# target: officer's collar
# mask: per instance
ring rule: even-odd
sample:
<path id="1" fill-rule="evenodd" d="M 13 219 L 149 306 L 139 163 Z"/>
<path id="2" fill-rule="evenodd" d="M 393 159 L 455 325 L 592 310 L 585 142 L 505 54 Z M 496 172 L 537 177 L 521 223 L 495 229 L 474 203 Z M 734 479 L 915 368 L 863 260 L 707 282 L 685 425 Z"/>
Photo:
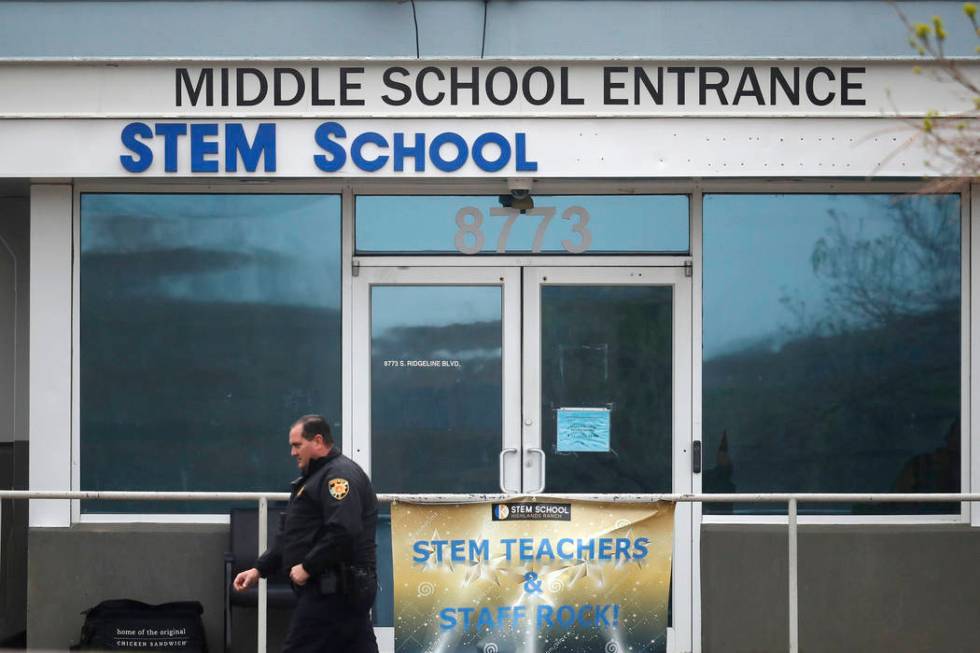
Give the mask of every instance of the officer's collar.
<path id="1" fill-rule="evenodd" d="M 341 451 L 335 446 L 333 446 L 328 454 L 319 458 L 311 459 L 303 475 L 304 478 L 313 474 L 325 465 L 329 461 L 339 456 Z"/>

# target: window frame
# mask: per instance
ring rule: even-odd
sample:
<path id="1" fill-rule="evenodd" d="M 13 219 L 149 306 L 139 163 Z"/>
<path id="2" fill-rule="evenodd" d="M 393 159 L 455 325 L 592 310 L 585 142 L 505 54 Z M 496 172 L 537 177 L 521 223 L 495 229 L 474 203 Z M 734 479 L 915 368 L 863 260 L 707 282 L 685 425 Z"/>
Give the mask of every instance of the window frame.
<path id="1" fill-rule="evenodd" d="M 960 195 L 960 279 L 961 283 L 960 320 L 960 355 L 961 493 L 968 493 L 974 485 L 971 472 L 971 461 L 980 457 L 980 445 L 974 445 L 971 418 L 971 327 L 970 312 L 972 289 L 970 274 L 973 251 L 971 240 L 971 222 L 972 188 L 967 187 L 945 193 Z M 698 230 L 697 261 L 703 261 L 703 196 L 709 194 L 740 195 L 873 195 L 914 193 L 926 185 L 920 182 L 880 181 L 841 181 L 831 183 L 807 180 L 803 181 L 776 181 L 745 183 L 741 181 L 710 182 L 702 185 L 696 218 Z M 971 513 L 980 521 L 980 508 L 972 509 L 970 503 L 960 502 L 960 513 L 935 514 L 851 515 L 800 515 L 797 522 L 802 525 L 852 525 L 856 526 L 879 525 L 971 525 Z M 740 514 L 705 515 L 702 510 L 701 523 L 713 525 L 784 525 L 788 523 L 787 515 Z M 698 396 L 695 400 L 697 438 L 701 437 L 703 421 L 702 368 L 700 364 L 696 366 L 695 392 Z M 703 334 L 701 322 L 703 315 L 703 276 L 696 284 L 697 313 L 698 323 L 695 329 L 696 351 L 703 349 Z M 703 267 L 696 266 L 695 275 L 703 274 Z M 701 491 L 701 475 L 697 479 L 697 491 Z"/>
<path id="2" fill-rule="evenodd" d="M 683 194 L 689 196 L 690 253 L 686 255 L 639 254 L 605 256 L 545 255 L 354 255 L 354 201 L 356 195 L 494 195 L 508 192 L 505 179 L 469 180 L 370 179 L 366 180 L 267 180 L 213 179 L 205 181 L 149 180 L 74 180 L 72 185 L 71 420 L 70 489 L 80 488 L 79 343 L 80 196 L 85 193 L 308 194 L 341 195 L 342 424 L 352 424 L 352 279 L 359 265 L 386 266 L 616 266 L 681 266 L 692 262 L 692 385 L 690 390 L 693 440 L 702 440 L 703 254 L 703 195 L 711 193 L 738 194 L 867 194 L 912 193 L 922 188 L 922 181 L 746 179 L 708 181 L 639 179 L 568 179 L 535 181 L 532 193 L 543 195 L 637 194 Z M 980 343 L 980 319 L 974 326 L 970 313 L 974 290 L 970 275 L 974 255 L 980 270 L 980 250 L 975 255 L 971 240 L 972 220 L 980 220 L 980 193 L 967 186 L 959 191 L 961 214 L 961 492 L 970 492 L 980 474 L 980 446 L 973 442 L 971 369 L 980 366 L 980 347 L 971 347 L 971 342 Z M 980 506 L 963 503 L 959 514 L 935 515 L 806 515 L 799 518 L 802 525 L 980 525 Z M 71 523 L 228 523 L 227 515 L 116 513 L 81 514 L 79 500 L 71 504 Z M 787 524 L 786 515 L 702 515 L 701 504 L 694 504 L 694 523 L 732 525 Z M 692 473 L 692 491 L 701 492 L 701 475 Z"/>
<path id="3" fill-rule="evenodd" d="M 346 199 L 344 186 L 316 184 L 306 182 L 258 183 L 166 183 L 90 182 L 75 180 L 72 195 L 72 294 L 71 321 L 72 329 L 71 448 L 71 489 L 81 491 L 80 360 L 81 195 L 88 194 L 261 195 L 292 195 L 301 194 L 335 196 L 340 200 L 341 234 L 341 403 L 341 424 L 349 424 L 349 398 L 347 342 L 349 336 L 348 315 L 350 265 L 345 265 L 349 257 L 347 246 L 350 240 L 346 231 L 349 223 L 345 214 Z M 112 513 L 82 513 L 80 500 L 71 500 L 71 524 L 113 524 L 136 523 L 181 524 L 229 524 L 229 514 L 199 513 Z M 288 480 L 284 478 L 283 489 Z"/>
<path id="4" fill-rule="evenodd" d="M 355 192 L 353 198 L 353 251 L 355 257 L 376 260 L 382 258 L 399 258 L 415 261 L 427 259 L 440 259 L 446 266 L 449 259 L 453 259 L 450 265 L 458 266 L 455 260 L 470 259 L 486 260 L 518 257 L 538 261 L 551 259 L 562 260 L 574 258 L 580 261 L 579 265 L 592 266 L 591 261 L 607 259 L 620 261 L 620 265 L 629 266 L 624 261 L 638 258 L 654 258 L 660 261 L 679 258 L 689 258 L 691 254 L 691 222 L 693 217 L 691 192 L 635 192 L 625 193 L 574 192 L 552 193 L 531 192 L 531 196 L 556 198 L 567 197 L 677 197 L 687 199 L 688 241 L 688 250 L 608 251 L 598 254 L 587 251 L 579 253 L 549 251 L 545 252 L 518 251 L 503 254 L 490 251 L 482 251 L 471 254 L 449 250 L 440 252 L 384 251 L 357 251 L 357 200 L 361 197 L 440 197 L 453 196 L 461 198 L 488 199 L 502 194 L 472 193 L 436 193 L 426 192 L 404 193 L 371 193 Z"/>

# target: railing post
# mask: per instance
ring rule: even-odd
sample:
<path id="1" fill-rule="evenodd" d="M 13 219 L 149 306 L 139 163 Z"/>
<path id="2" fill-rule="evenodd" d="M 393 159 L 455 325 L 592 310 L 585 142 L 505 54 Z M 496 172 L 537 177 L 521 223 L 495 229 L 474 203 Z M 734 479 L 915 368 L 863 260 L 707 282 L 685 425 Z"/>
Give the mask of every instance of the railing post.
<path id="1" fill-rule="evenodd" d="M 788 535 L 789 547 L 788 551 L 789 565 L 789 649 L 790 653 L 798 653 L 799 649 L 798 624 L 798 559 L 797 536 L 797 498 L 790 498 L 788 502 Z"/>
<path id="2" fill-rule="evenodd" d="M 258 587 L 257 644 L 257 653 L 266 653 L 267 647 L 267 579 L 260 578 Z M 258 554 L 263 553 L 268 547 L 268 498 L 263 496 L 259 499 L 258 514 Z"/>

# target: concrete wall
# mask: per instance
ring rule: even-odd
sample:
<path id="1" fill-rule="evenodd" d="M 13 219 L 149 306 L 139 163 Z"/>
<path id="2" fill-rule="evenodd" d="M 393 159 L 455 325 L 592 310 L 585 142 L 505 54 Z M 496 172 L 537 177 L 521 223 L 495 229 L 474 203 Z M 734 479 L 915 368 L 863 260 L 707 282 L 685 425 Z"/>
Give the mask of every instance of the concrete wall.
<path id="1" fill-rule="evenodd" d="M 963 527 L 916 526 L 894 527 L 809 527 L 801 529 L 799 538 L 800 648 L 808 653 L 927 652 L 964 653 L 980 651 L 980 564 L 980 530 Z M 705 526 L 702 543 L 703 644 L 705 653 L 743 653 L 786 650 L 788 639 L 788 607 L 787 537 L 785 527 L 759 527 Z"/>
<path id="2" fill-rule="evenodd" d="M 28 598 L 28 648 L 33 649 L 62 650 L 77 642 L 84 617 L 80 612 L 106 599 L 128 598 L 155 604 L 180 600 L 196 600 L 202 602 L 209 649 L 216 653 L 223 651 L 223 556 L 228 544 L 228 527 L 224 525 L 87 525 L 69 528 L 33 528 L 30 532 L 30 548 Z M 236 609 L 233 616 L 235 652 L 250 652 L 256 649 L 256 610 Z M 279 649 L 288 621 L 288 614 L 270 610 L 269 631 L 269 651 Z"/>
<path id="3" fill-rule="evenodd" d="M 27 489 L 28 450 L 27 446 L 29 301 L 29 220 L 28 199 L 18 196 L 14 187 L 0 187 L 0 489 Z M 0 643 L 26 629 L 26 611 L 27 506 L 22 502 L 4 501 L 0 507 L 0 622 Z"/>
<path id="4" fill-rule="evenodd" d="M 980 530 L 958 527 L 915 526 L 901 527 L 807 527 L 800 533 L 800 648 L 809 653 L 893 653 L 935 651 L 962 653 L 980 651 L 980 623 L 975 617 L 980 601 Z M 78 612 L 108 598 L 129 597 L 153 603 L 183 599 L 196 599 L 204 603 L 210 650 L 222 650 L 222 555 L 227 542 L 227 526 L 146 525 L 106 526 L 84 525 L 66 529 L 31 529 L 28 644 L 32 648 L 62 650 L 77 639 L 82 617 Z M 768 526 L 739 527 L 706 525 L 703 538 L 703 650 L 707 653 L 749 653 L 787 650 L 787 565 L 785 528 Z M 255 651 L 255 610 L 235 610 L 234 651 Z M 287 614 L 271 612 L 269 650 L 278 650 L 286 624 Z"/>
<path id="5" fill-rule="evenodd" d="M 193 526 L 137 525 L 124 527 L 85 525 L 66 529 L 33 528 L 30 532 L 28 603 L 28 646 L 32 649 L 64 650 L 77 641 L 83 618 L 80 612 L 106 599 L 129 598 L 154 604 L 179 600 L 199 600 L 205 607 L 204 619 L 208 633 L 210 650 L 221 651 L 223 555 L 227 542 L 227 527 L 207 525 Z"/>

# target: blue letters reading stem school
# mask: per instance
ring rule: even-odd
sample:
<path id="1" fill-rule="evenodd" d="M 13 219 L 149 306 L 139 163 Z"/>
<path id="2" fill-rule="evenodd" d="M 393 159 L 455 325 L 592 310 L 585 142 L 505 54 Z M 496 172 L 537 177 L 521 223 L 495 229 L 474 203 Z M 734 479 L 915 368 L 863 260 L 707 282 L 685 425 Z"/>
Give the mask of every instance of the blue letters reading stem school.
<path id="1" fill-rule="evenodd" d="M 485 132 L 470 140 L 455 132 L 447 131 L 436 134 L 393 132 L 390 139 L 374 130 L 351 135 L 339 122 L 329 121 L 319 124 L 312 136 L 311 158 L 316 168 L 326 173 L 342 172 L 349 164 L 364 172 L 404 172 L 407 166 L 416 172 L 425 172 L 430 165 L 441 172 L 455 172 L 471 161 L 483 172 L 498 172 L 512 165 L 515 172 L 536 172 L 538 163 L 527 158 L 527 134 L 518 131 L 509 137 L 497 132 Z M 150 171 L 155 160 L 163 162 L 162 171 L 166 173 L 189 173 L 256 172 L 261 161 L 265 173 L 277 172 L 276 123 L 259 123 L 250 139 L 243 122 L 210 123 L 163 122 L 159 123 L 131 122 L 121 131 L 121 143 L 128 152 L 118 157 L 124 169 L 132 174 Z"/>

